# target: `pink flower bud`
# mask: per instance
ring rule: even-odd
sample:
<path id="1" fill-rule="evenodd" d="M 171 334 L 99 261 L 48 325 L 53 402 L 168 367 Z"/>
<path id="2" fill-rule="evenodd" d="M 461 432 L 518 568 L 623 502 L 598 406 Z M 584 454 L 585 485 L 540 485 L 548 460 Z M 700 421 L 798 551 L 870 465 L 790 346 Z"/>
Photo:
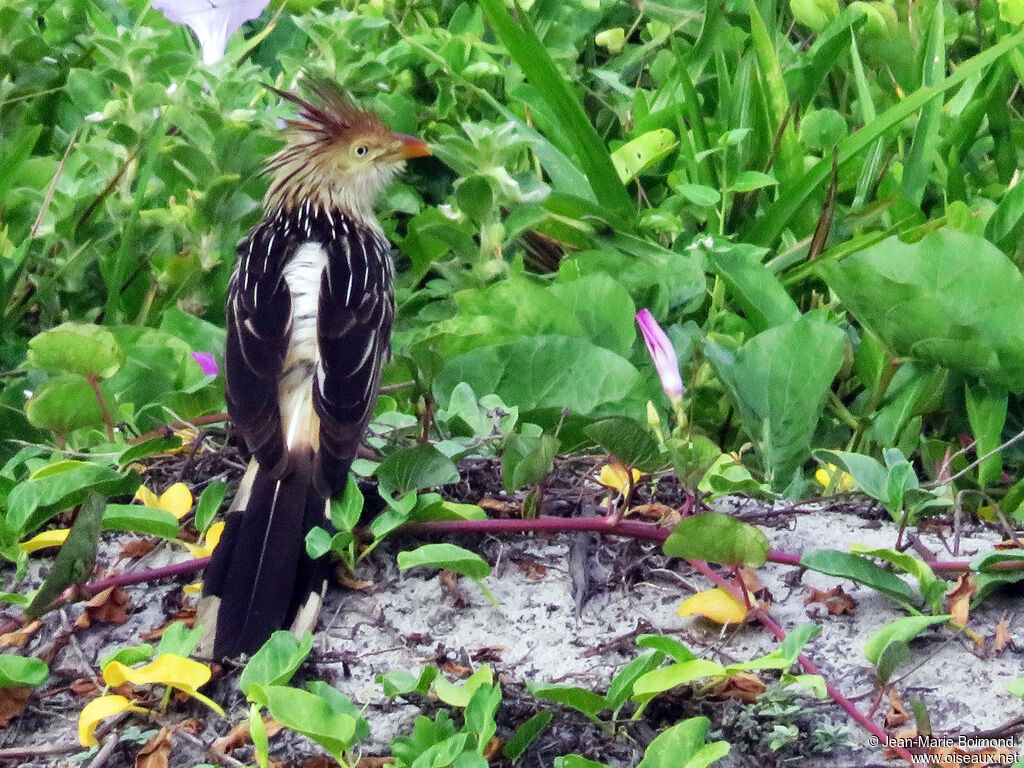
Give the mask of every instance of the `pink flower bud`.
<path id="1" fill-rule="evenodd" d="M 636 315 L 643 337 L 660 379 L 663 389 L 673 405 L 678 404 L 684 394 L 684 387 L 681 379 L 679 362 L 672 343 L 652 315 L 649 310 L 643 309 Z"/>

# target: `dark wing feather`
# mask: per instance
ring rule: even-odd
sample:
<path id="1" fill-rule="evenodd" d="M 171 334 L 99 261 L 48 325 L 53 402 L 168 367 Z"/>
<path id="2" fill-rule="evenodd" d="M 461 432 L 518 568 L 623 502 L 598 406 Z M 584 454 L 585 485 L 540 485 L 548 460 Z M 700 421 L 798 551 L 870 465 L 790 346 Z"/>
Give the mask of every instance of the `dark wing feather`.
<path id="1" fill-rule="evenodd" d="M 350 465 L 355 456 L 376 400 L 382 366 L 390 348 L 390 336 L 394 307 L 389 244 L 373 231 L 346 220 L 335 231 L 335 237 L 327 243 L 328 265 L 322 282 L 319 302 L 318 337 L 321 354 L 321 364 L 313 390 L 314 406 L 320 419 L 320 472 L 328 490 L 335 496 L 344 490 Z"/>
<path id="2" fill-rule="evenodd" d="M 295 241 L 271 221 L 265 221 L 253 229 L 239 245 L 236 267 L 230 283 L 227 302 L 226 399 L 232 421 L 243 437 L 251 453 L 265 468 L 274 468 L 282 458 L 284 445 L 278 399 L 278 382 L 286 355 L 290 334 L 291 298 L 286 284 L 282 277 L 283 266 L 295 248 Z"/>

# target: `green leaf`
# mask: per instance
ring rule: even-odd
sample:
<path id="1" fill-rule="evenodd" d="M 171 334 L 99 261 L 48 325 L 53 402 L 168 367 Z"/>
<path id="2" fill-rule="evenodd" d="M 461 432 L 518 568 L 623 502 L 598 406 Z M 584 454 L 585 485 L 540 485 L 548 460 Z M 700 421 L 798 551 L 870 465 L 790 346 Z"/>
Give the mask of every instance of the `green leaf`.
<path id="1" fill-rule="evenodd" d="M 645 472 L 652 472 L 665 466 L 669 458 L 661 449 L 649 428 L 631 419 L 619 417 L 599 421 L 585 427 L 583 432 L 626 466 Z"/>
<path id="2" fill-rule="evenodd" d="M 375 682 L 383 687 L 385 696 L 390 698 L 415 692 L 425 696 L 429 691 L 432 684 L 439 674 L 439 669 L 434 665 L 426 665 L 418 678 L 403 670 L 392 670 L 384 674 L 376 676 Z"/>
<path id="3" fill-rule="evenodd" d="M 578 338 L 562 336 L 539 336 L 474 350 L 449 361 L 437 376 L 433 388 L 437 401 L 445 408 L 450 393 L 461 382 L 467 382 L 475 392 L 496 393 L 508 406 L 518 406 L 522 412 L 546 408 L 568 409 L 586 417 L 604 404 L 621 402 L 631 395 L 641 378 L 636 368 L 621 356 Z"/>
<path id="4" fill-rule="evenodd" d="M 531 717 L 517 728 L 512 737 L 506 741 L 502 749 L 503 756 L 514 761 L 519 758 L 553 718 L 553 713 L 547 710 L 542 710 Z"/>
<path id="5" fill-rule="evenodd" d="M 527 435 L 515 433 L 506 438 L 503 448 L 501 465 L 503 481 L 506 492 L 510 494 L 518 488 L 542 482 L 551 470 L 553 459 L 561 442 L 552 435 Z"/>
<path id="6" fill-rule="evenodd" d="M 973 386 L 968 382 L 965 382 L 965 397 L 968 417 L 976 442 L 975 452 L 980 459 L 995 450 L 1002 442 L 1002 432 L 1006 422 L 1008 403 L 1008 394 L 1005 389 L 997 385 L 990 385 L 980 382 Z M 997 481 L 1002 473 L 1002 457 L 1000 453 L 994 453 L 981 461 L 978 470 L 978 485 L 984 488 Z"/>
<path id="7" fill-rule="evenodd" d="M 631 181 L 641 174 L 645 170 L 667 156 L 677 145 L 675 134 L 667 129 L 656 129 L 645 133 L 640 136 L 625 143 L 611 154 L 611 158 L 620 179 L 624 183 Z"/>
<path id="8" fill-rule="evenodd" d="M 245 695 L 249 696 L 250 689 L 253 685 L 268 686 L 282 686 L 287 684 L 309 653 L 312 647 L 313 638 L 311 633 L 306 632 L 300 643 L 290 631 L 280 630 L 273 633 L 267 641 L 254 653 L 245 666 L 239 679 L 239 687 Z"/>
<path id="9" fill-rule="evenodd" d="M 677 663 L 649 672 L 642 676 L 633 684 L 633 699 L 642 703 L 648 701 L 657 695 L 683 685 L 708 677 L 722 677 L 726 675 L 725 667 L 712 661 L 698 658 L 691 661 Z"/>
<path id="10" fill-rule="evenodd" d="M 490 565 L 479 555 L 456 545 L 445 543 L 423 545 L 414 550 L 399 553 L 397 557 L 398 567 L 403 571 L 413 567 L 424 566 L 450 570 L 478 581 L 488 576 L 491 571 Z"/>
<path id="11" fill-rule="evenodd" d="M 800 317 L 800 311 L 779 280 L 760 260 L 764 250 L 741 244 L 730 244 L 706 250 L 708 260 L 713 270 L 722 277 L 731 293 L 756 330 L 761 331 L 774 327 L 791 324 Z"/>
<path id="12" fill-rule="evenodd" d="M 84 377 L 78 374 L 65 374 L 50 379 L 39 386 L 25 404 L 25 414 L 30 424 L 40 429 L 46 429 L 61 435 L 65 435 L 77 429 L 102 426 L 104 422 L 103 412 L 92 386 Z"/>
<path id="13" fill-rule="evenodd" d="M 778 182 L 773 176 L 757 171 L 744 171 L 735 178 L 730 186 L 731 189 L 737 192 L 747 192 L 778 184 Z"/>
<path id="14" fill-rule="evenodd" d="M 892 642 L 897 641 L 907 643 L 930 627 L 947 622 L 952 618 L 951 614 L 938 616 L 912 616 L 900 618 L 888 623 L 870 637 L 865 645 L 864 652 L 866 659 L 873 664 L 877 664 L 882 651 Z"/>
<path id="15" fill-rule="evenodd" d="M 98 665 L 101 671 L 111 662 L 116 661 L 127 666 L 131 666 L 143 662 L 148 661 L 153 657 L 155 649 L 151 644 L 143 643 L 143 644 L 119 649 L 101 656 Z"/>
<path id="16" fill-rule="evenodd" d="M 432 445 L 425 443 L 409 448 L 401 449 L 391 454 L 375 470 L 381 492 L 386 498 L 397 499 L 422 488 L 438 486 L 457 481 L 460 475 L 454 463 Z"/>
<path id="17" fill-rule="evenodd" d="M 498 684 L 492 685 L 488 684 L 479 686 L 471 697 L 466 707 L 464 715 L 465 728 L 477 734 L 477 753 L 482 754 L 496 732 L 495 714 L 502 698 L 501 688 Z"/>
<path id="18" fill-rule="evenodd" d="M 850 546 L 851 553 L 879 558 L 890 563 L 905 572 L 913 576 L 919 583 L 921 591 L 928 602 L 933 613 L 940 612 L 947 587 L 947 583 L 936 576 L 930 566 L 926 562 L 907 553 L 885 548 L 872 548 L 856 544 Z"/>
<path id="19" fill-rule="evenodd" d="M 604 697 L 589 690 L 573 686 L 563 686 L 526 680 L 526 687 L 534 697 L 557 702 L 570 707 L 580 712 L 594 722 L 599 722 L 598 714 L 609 707 L 608 703 Z"/>
<path id="20" fill-rule="evenodd" d="M 590 760 L 574 754 L 570 754 L 555 758 L 553 765 L 554 768 L 612 768 L 608 764 Z"/>
<path id="21" fill-rule="evenodd" d="M 439 674 L 433 679 L 433 690 L 439 699 L 448 705 L 463 708 L 467 707 L 478 689 L 482 687 L 491 687 L 494 681 L 493 673 L 489 665 L 485 664 L 460 684 L 452 683 Z"/>
<path id="22" fill-rule="evenodd" d="M 730 745 L 723 740 L 707 745 L 705 741 L 710 721 L 705 717 L 701 716 L 687 719 L 672 726 L 661 733 L 650 743 L 638 768 L 704 768 L 729 753 Z"/>
<path id="23" fill-rule="evenodd" d="M 1 654 L 0 659 L 0 689 L 12 686 L 25 686 L 36 687 L 45 683 L 49 676 L 49 667 L 41 660 L 34 657 L 28 657 L 11 654 Z"/>
<path id="24" fill-rule="evenodd" d="M 26 617 L 35 618 L 45 613 L 50 604 L 68 587 L 83 582 L 91 574 L 96 555 L 105 505 L 105 499 L 97 493 L 91 493 L 82 505 L 66 541 L 57 554 L 52 567 L 33 599 L 25 611 Z"/>
<path id="25" fill-rule="evenodd" d="M 123 469 L 132 463 L 141 459 L 169 452 L 181 447 L 182 441 L 178 435 L 161 435 L 131 446 L 122 452 L 117 458 L 118 468 Z M 92 401 L 98 404 L 93 393 Z M 99 420 L 102 421 L 102 413 Z"/>
<path id="26" fill-rule="evenodd" d="M 847 134 L 847 126 L 846 121 L 840 113 L 832 109 L 818 109 L 803 117 L 800 122 L 800 139 L 808 150 L 819 152 L 830 152 Z"/>
<path id="27" fill-rule="evenodd" d="M 137 504 L 107 504 L 103 514 L 103 530 L 112 531 L 123 531 L 158 536 L 165 539 L 172 539 L 177 537 L 179 532 L 179 521 L 173 514 L 165 510 L 148 507 Z"/>
<path id="28" fill-rule="evenodd" d="M 651 648 L 660 651 L 677 662 L 681 662 L 690 661 L 697 658 L 686 646 L 674 638 L 662 635 L 656 635 L 644 634 L 637 637 L 636 644 L 641 647 Z"/>
<path id="29" fill-rule="evenodd" d="M 332 523 L 340 531 L 351 531 L 358 523 L 364 507 L 364 497 L 354 476 L 350 472 L 343 494 L 339 497 L 332 497 L 330 504 L 330 514 Z M 434 461 L 435 457 L 431 456 L 430 461 Z"/>
<path id="30" fill-rule="evenodd" d="M 665 555 L 731 565 L 741 565 L 752 568 L 765 564 L 770 545 L 764 533 L 755 527 L 724 514 L 716 513 L 705 513 L 684 518 L 677 524 L 663 545 Z"/>
<path id="31" fill-rule="evenodd" d="M 1015 392 L 1024 391 L 1024 275 L 1003 253 L 979 236 L 944 229 L 932 232 L 916 243 L 904 243 L 893 237 L 846 257 L 842 262 L 820 263 L 819 271 L 850 312 L 898 356 L 919 359 L 974 375 Z M 963 253 L 971 253 L 971 260 L 962 259 Z"/>
<path id="32" fill-rule="evenodd" d="M 219 511 L 227 492 L 227 484 L 222 481 L 214 480 L 203 490 L 195 506 L 194 519 L 195 527 L 201 532 L 205 532 L 209 527 L 215 515 Z"/>
<path id="33" fill-rule="evenodd" d="M 665 658 L 665 653 L 658 651 L 636 657 L 626 665 L 615 675 L 610 683 L 605 697 L 608 707 L 613 710 L 617 710 L 629 699 L 632 694 L 634 683 L 643 675 L 659 667 Z"/>
<path id="34" fill-rule="evenodd" d="M 812 315 L 804 315 L 793 324 L 772 328 L 760 333 L 734 352 L 717 343 L 709 343 L 705 351 L 738 407 L 744 430 L 757 445 L 766 466 L 772 470 L 776 487 L 787 487 L 810 453 L 811 444 L 832 380 L 840 369 L 845 338 L 841 330 Z"/>
<path id="35" fill-rule="evenodd" d="M 198 645 L 202 635 L 202 628 L 198 626 L 190 628 L 182 621 L 174 621 L 162 634 L 157 651 L 157 656 L 165 654 L 172 654 L 186 658 L 192 654 Z"/>
<path id="36" fill-rule="evenodd" d="M 896 669 L 903 664 L 910 660 L 911 655 L 908 644 L 899 638 L 893 638 L 882 647 L 875 664 L 876 668 L 876 681 L 881 685 L 888 683 Z"/>
<path id="37" fill-rule="evenodd" d="M 19 483 L 11 490 L 7 500 L 8 509 L 6 523 L 9 528 L 22 536 L 33 532 L 54 514 L 81 503 L 89 493 L 94 491 L 107 496 L 129 495 L 134 493 L 140 485 L 139 475 L 134 471 L 122 474 L 107 466 L 96 463 L 73 460 L 62 460 L 48 465 L 32 474 L 27 480 Z"/>
<path id="38" fill-rule="evenodd" d="M 328 750 L 339 761 L 351 744 L 356 732 L 357 722 L 352 715 L 331 707 L 330 703 L 324 698 L 304 690 L 283 686 L 251 683 L 246 694 L 250 700 L 268 709 L 272 717 L 286 727 L 309 737 Z"/>
<path id="39" fill-rule="evenodd" d="M 861 556 L 835 550 L 819 549 L 804 552 L 800 560 L 800 565 L 814 571 L 842 578 L 847 578 L 876 590 L 907 607 L 911 607 L 916 600 L 912 588 L 890 571 L 884 570 L 866 558 Z"/>
<path id="40" fill-rule="evenodd" d="M 103 379 L 113 376 L 124 362 L 124 354 L 111 332 L 107 329 L 97 325 L 77 323 L 66 323 L 35 336 L 29 343 L 27 363 L 30 367 L 44 370 L 52 374 L 62 374 L 73 373 L 85 377 L 93 376 Z"/>

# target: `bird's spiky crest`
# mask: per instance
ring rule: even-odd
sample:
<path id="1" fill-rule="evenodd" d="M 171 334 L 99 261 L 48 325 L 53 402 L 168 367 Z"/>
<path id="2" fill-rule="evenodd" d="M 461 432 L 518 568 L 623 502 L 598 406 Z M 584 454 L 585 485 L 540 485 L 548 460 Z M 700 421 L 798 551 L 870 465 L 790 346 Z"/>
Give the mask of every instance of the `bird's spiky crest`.
<path id="1" fill-rule="evenodd" d="M 311 98 L 306 98 L 267 85 L 269 90 L 298 107 L 296 117 L 285 121 L 288 143 L 267 162 L 264 170 L 275 177 L 265 200 L 267 210 L 294 208 L 306 201 L 333 206 L 337 203 L 335 191 L 340 181 L 338 157 L 346 152 L 354 139 L 370 137 L 383 141 L 394 134 L 376 113 L 356 107 L 335 84 L 328 80 L 308 78 L 303 83 Z M 363 210 L 351 210 L 354 216 L 362 219 Z M 397 167 L 386 175 L 386 181 L 397 171 Z M 351 181 L 344 186 L 353 187 Z M 366 207 L 356 204 L 357 209 Z"/>

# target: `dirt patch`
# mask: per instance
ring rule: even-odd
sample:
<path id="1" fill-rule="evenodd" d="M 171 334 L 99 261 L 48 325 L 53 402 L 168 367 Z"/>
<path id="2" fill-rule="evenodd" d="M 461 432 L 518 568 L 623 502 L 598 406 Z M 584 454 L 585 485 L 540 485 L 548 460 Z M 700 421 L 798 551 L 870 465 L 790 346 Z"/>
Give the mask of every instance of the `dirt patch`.
<path id="1" fill-rule="evenodd" d="M 386 754 L 391 737 L 409 730 L 416 715 L 432 713 L 438 705 L 420 698 L 388 700 L 374 678 L 395 668 L 417 673 L 427 663 L 471 670 L 488 662 L 501 680 L 504 698 L 499 714 L 499 737 L 506 737 L 543 706 L 557 715 L 518 764 L 535 768 L 551 766 L 556 756 L 572 752 L 616 766 L 635 766 L 659 728 L 697 714 L 711 718 L 713 736 L 733 743 L 733 753 L 715 766 L 832 764 L 837 767 L 884 764 L 881 754 L 832 702 L 777 689 L 772 673 L 763 675 L 770 689 L 753 705 L 685 689 L 656 698 L 640 720 L 599 727 L 571 710 L 534 699 L 524 689 L 526 679 L 605 690 L 613 674 L 640 652 L 634 641 L 642 633 L 666 634 L 681 641 L 699 656 L 730 664 L 774 650 L 776 640 L 758 624 L 727 627 L 677 616 L 676 608 L 690 594 L 708 588 L 705 578 L 682 561 L 667 559 L 655 544 L 583 534 L 463 535 L 449 539 L 478 552 L 495 568 L 487 583 L 501 605 L 496 609 L 470 580 L 459 581 L 456 595 L 433 570 L 397 571 L 395 554 L 420 542 L 407 535 L 395 535 L 360 566 L 358 577 L 372 583 L 362 591 L 334 588 L 328 594 L 312 653 L 296 679 L 329 681 L 363 707 L 372 732 L 364 754 Z M 0 732 L 0 756 L 28 747 L 3 765 L 67 766 L 92 758 L 75 749 L 77 717 L 100 658 L 180 614 L 193 601 L 182 594 L 187 579 L 128 587 L 128 622 L 73 629 L 81 604 L 48 615 L 23 652 L 52 657 L 50 682 L 31 696 L 23 714 Z M 1023 674 L 1020 650 L 1012 644 L 999 655 L 982 653 L 962 635 L 938 628 L 911 642 L 912 660 L 896 672 L 896 686 L 906 702 L 917 698 L 927 707 L 935 733 L 1021 736 L 1024 702 L 1004 692 L 1004 683 Z M 813 620 L 823 628 L 806 650 L 827 677 L 866 713 L 875 703 L 874 669 L 863 656 L 864 641 L 875 631 L 904 612 L 880 594 L 850 582 L 769 563 L 757 574 L 774 599 L 771 613 L 786 631 Z M 859 499 L 799 505 L 728 498 L 711 505 L 761 526 L 775 549 L 795 553 L 818 546 L 845 550 L 853 543 L 893 547 L 899 531 L 884 511 Z M 237 687 L 237 669 L 229 666 L 205 689 L 228 713 L 222 719 L 195 702 L 174 702 L 164 715 L 126 717 L 114 727 L 120 741 L 104 759 L 104 766 L 130 766 L 141 744 L 161 726 L 174 726 L 170 766 L 191 766 L 210 758 L 207 747 L 246 717 L 247 707 Z M 542 515 L 602 515 L 607 491 L 593 480 L 599 458 L 575 457 L 559 461 L 541 499 Z M 228 448 L 158 460 L 146 475 L 158 487 L 183 479 L 198 490 L 213 478 L 237 479 L 241 461 Z M 475 503 L 485 497 L 514 505 L 519 500 L 504 497 L 496 461 L 477 459 L 462 463 L 462 481 L 442 490 L 450 499 Z M 104 534 L 99 566 L 106 571 L 152 569 L 184 558 L 179 549 L 161 545 L 139 559 L 118 557 L 131 536 Z M 970 629 L 989 639 L 1003 613 L 1010 617 L 1013 638 L 1016 596 L 1007 592 L 992 597 L 971 613 Z M 283 733 L 271 741 L 271 755 L 289 765 L 301 766 L 323 750 L 299 736 Z M 683 506 L 688 495 L 672 480 L 637 487 L 635 502 Z M 811 587 L 827 591 L 840 584 L 856 604 L 851 614 L 830 615 L 822 603 L 803 604 Z M 961 527 L 958 558 L 965 559 L 1003 538 L 999 532 L 974 524 Z M 939 525 L 919 534 L 919 543 L 949 560 L 950 532 Z M 49 559 L 33 559 L 26 584 L 36 584 Z M 875 714 L 879 723 L 886 710 L 884 701 Z M 244 748 L 234 758 L 252 760 Z M 44 752 L 66 746 L 64 755 Z"/>

